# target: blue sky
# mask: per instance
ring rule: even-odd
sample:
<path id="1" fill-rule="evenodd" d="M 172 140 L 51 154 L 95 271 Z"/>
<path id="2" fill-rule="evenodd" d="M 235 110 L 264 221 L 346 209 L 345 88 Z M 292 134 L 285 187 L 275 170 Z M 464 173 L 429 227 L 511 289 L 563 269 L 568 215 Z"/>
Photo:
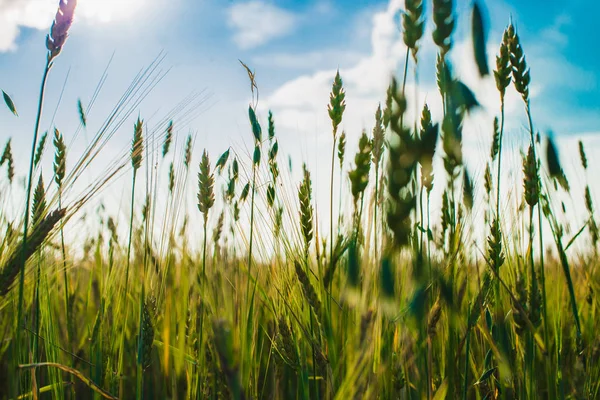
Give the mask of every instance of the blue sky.
<path id="1" fill-rule="evenodd" d="M 331 136 L 326 111 L 328 94 L 335 71 L 338 67 L 346 84 L 348 107 L 344 123 L 352 149 L 362 129 L 370 129 L 377 103 L 382 100 L 391 73 L 399 71 L 405 52 L 396 22 L 404 1 L 393 0 L 361 1 L 356 0 L 280 1 L 258 0 L 79 0 L 77 16 L 69 41 L 51 73 L 42 127 L 58 126 L 68 139 L 77 128 L 77 98 L 87 105 L 109 59 L 115 54 L 104 89 L 89 116 L 88 136 L 97 129 L 136 73 L 164 50 L 167 55 L 162 65 L 169 73 L 125 123 L 109 146 L 109 150 L 124 151 L 129 146 L 134 119 L 138 116 L 154 122 L 190 93 L 204 90 L 206 100 L 195 119 L 176 126 L 181 139 L 190 131 L 197 134 L 197 154 L 205 147 L 215 156 L 231 145 L 242 152 L 252 141 L 246 110 L 251 97 L 247 77 L 237 60 L 240 58 L 255 70 L 260 91 L 259 116 L 265 120 L 267 108 L 274 111 L 283 154 L 307 161 L 316 173 L 317 188 L 327 180 L 327 174 L 319 175 L 320 166 L 329 156 Z M 490 24 L 489 55 L 492 65 L 502 31 L 511 17 L 518 28 L 532 74 L 532 106 L 536 127 L 543 132 L 550 130 L 571 143 L 582 136 L 591 143 L 599 142 L 595 133 L 600 131 L 600 56 L 593 39 L 597 37 L 595 17 L 600 11 L 600 4 L 592 0 L 548 1 L 488 0 L 486 4 Z M 0 108 L 0 138 L 14 137 L 16 155 L 26 158 L 32 128 L 40 76 L 44 61 L 44 38 L 56 10 L 57 0 L 0 0 L 0 87 L 12 96 L 21 116 L 16 118 Z M 456 0 L 459 19 L 452 56 L 457 74 L 474 90 L 483 106 L 467 125 L 465 152 L 474 167 L 486 154 L 491 132 L 491 121 L 498 111 L 498 97 L 492 81 L 478 79 L 472 59 L 469 31 L 470 0 Z M 432 21 L 428 19 L 426 36 L 420 55 L 418 91 L 412 84 L 412 71 L 408 91 L 414 112 L 426 99 L 436 114 L 437 91 L 434 78 L 435 49 L 431 40 Z M 509 128 L 516 143 L 523 136 L 525 119 L 517 94 L 509 94 Z M 69 78 L 55 120 L 51 120 L 67 73 Z"/>

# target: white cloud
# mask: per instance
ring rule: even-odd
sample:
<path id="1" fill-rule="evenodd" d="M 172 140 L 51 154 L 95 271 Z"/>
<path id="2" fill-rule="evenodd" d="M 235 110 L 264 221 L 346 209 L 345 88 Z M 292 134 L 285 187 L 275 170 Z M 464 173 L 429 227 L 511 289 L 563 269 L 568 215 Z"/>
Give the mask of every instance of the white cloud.
<path id="1" fill-rule="evenodd" d="M 324 66 L 312 73 L 302 75 L 283 84 L 261 100 L 262 111 L 273 109 L 282 149 L 293 149 L 290 153 L 293 159 L 303 158 L 314 173 L 316 203 L 327 203 L 332 138 L 327 106 L 335 69 Z M 392 73 L 401 78 L 406 50 L 397 23 L 398 13 L 404 4 L 401 0 L 390 0 L 386 8 L 371 14 L 371 50 L 340 69 L 346 91 L 347 106 L 342 125 L 348 134 L 347 163 L 351 161 L 361 129 L 371 130 L 377 104 L 385 99 L 385 92 Z M 451 54 L 453 68 L 457 77 L 473 90 L 482 107 L 468 116 L 463 129 L 463 152 L 468 169 L 473 177 L 479 177 L 485 169 L 492 137 L 492 120 L 500 112 L 500 101 L 493 75 L 481 80 L 473 59 L 470 31 L 456 28 L 454 47 Z M 545 124 L 559 124 L 571 115 L 549 115 L 545 97 L 549 90 L 568 85 L 573 89 L 583 89 L 594 83 L 593 75 L 579 71 L 562 56 L 563 43 L 556 34 L 554 42 L 543 36 L 522 39 L 533 79 L 530 89 L 530 97 L 535 108 L 534 123 Z M 419 54 L 421 64 L 420 73 L 427 71 L 429 75 L 420 76 L 418 88 L 413 83 L 411 68 L 406 91 L 409 107 L 407 120 L 412 122 L 426 100 L 436 120 L 440 121 L 442 112 L 440 96 L 430 66 L 434 64 L 437 50 L 432 42 L 431 35 L 432 26 L 429 21 Z M 519 152 L 528 141 L 527 122 L 521 97 L 510 85 L 506 98 L 505 163 L 514 167 L 510 172 L 510 180 L 520 179 L 521 163 Z M 499 27 L 492 26 L 493 33 L 488 50 L 490 68 L 494 68 L 499 39 L 505 24 L 501 23 Z M 569 21 L 561 16 L 552 27 L 557 33 Z M 354 52 L 351 42 L 337 48 L 349 53 Z M 320 209 L 320 221 L 328 221 L 328 210 Z M 576 71 L 578 79 L 568 79 Z M 566 76 L 558 78 L 554 73 L 559 73 Z M 444 185 L 437 185 L 435 190 L 440 190 Z M 434 197 L 439 198 L 441 193 L 435 193 Z M 495 7 L 503 9 L 498 2 Z M 511 13 L 505 11 L 506 19 Z"/>
<path id="2" fill-rule="evenodd" d="M 234 29 L 234 41 L 240 48 L 247 49 L 257 47 L 263 45 L 273 39 L 284 36 L 292 32 L 297 25 L 298 19 L 293 13 L 259 0 L 254 0 L 249 2 L 234 4 L 228 9 L 229 26 Z"/>
<path id="3" fill-rule="evenodd" d="M 253 58 L 253 64 L 259 66 L 265 66 L 271 68 L 298 69 L 314 69 L 327 64 L 340 65 L 354 65 L 363 57 L 363 53 L 352 51 L 341 51 L 336 49 L 311 51 L 304 53 L 273 53 L 257 56 Z"/>
<path id="4" fill-rule="evenodd" d="M 33 28 L 40 30 L 49 29 L 58 6 L 59 0 L 0 0 L 0 52 L 9 51 L 14 51 L 16 47 L 15 42 L 18 37 L 21 27 Z M 128 20 L 137 14 L 142 7 L 147 8 L 149 1 L 139 0 L 78 0 L 75 20 L 82 20 L 88 23 L 107 23 Z"/>
<path id="5" fill-rule="evenodd" d="M 394 17 L 401 7 L 401 0 L 392 0 L 386 9 L 375 14 L 372 19 L 371 43 L 372 47 L 371 54 L 364 55 L 348 68 L 341 69 L 341 73 L 347 93 L 347 108 L 344 124 L 348 126 L 366 126 L 367 118 L 373 114 L 378 102 L 385 93 L 390 77 L 405 53 L 405 49 L 394 21 Z M 326 104 L 332 80 L 335 74 L 335 69 L 318 71 L 311 75 L 301 76 L 284 84 L 277 89 L 265 100 L 263 105 L 274 109 L 282 127 L 295 130 L 307 131 L 314 127 L 315 117 L 319 125 L 326 126 L 327 122 Z"/>

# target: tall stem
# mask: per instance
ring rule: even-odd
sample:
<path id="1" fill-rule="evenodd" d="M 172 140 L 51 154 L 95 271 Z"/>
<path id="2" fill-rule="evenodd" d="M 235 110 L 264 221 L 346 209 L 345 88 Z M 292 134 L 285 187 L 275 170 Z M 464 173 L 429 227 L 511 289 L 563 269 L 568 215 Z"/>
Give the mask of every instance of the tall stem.
<path id="1" fill-rule="evenodd" d="M 337 140 L 336 131 L 334 129 L 333 135 L 333 139 L 331 159 L 330 189 L 330 236 L 329 243 L 330 247 L 329 262 L 329 266 L 330 270 L 333 270 L 333 244 L 334 240 L 333 231 L 333 209 L 334 195 L 333 196 L 334 185 L 335 156 L 336 142 Z M 333 277 L 330 281 L 329 290 L 330 294 L 331 292 Z M 340 179 L 340 194 L 341 192 L 341 185 L 342 183 Z M 328 306 L 330 302 L 328 295 Z M 341 195 L 340 200 L 341 202 Z"/>
<path id="2" fill-rule="evenodd" d="M 43 107 L 45 89 L 47 80 L 52 64 L 48 57 L 45 67 L 41 84 L 39 98 L 38 107 L 32 143 L 29 169 L 28 174 L 26 198 L 23 233 L 23 241 L 21 254 L 18 299 L 18 311 L 16 333 L 15 357 L 13 357 L 13 362 L 17 365 L 21 359 L 20 347 L 21 345 L 21 325 L 23 316 L 24 296 L 24 289 L 25 267 L 26 262 L 25 253 L 27 248 L 27 244 L 29 223 L 29 212 L 31 199 L 32 183 L 35 153 Z M 19 392 L 20 388 L 20 383 L 14 386 L 15 392 Z M 19 383 L 20 381 L 20 373 L 19 375 Z"/>
<path id="3" fill-rule="evenodd" d="M 131 260 L 132 239 L 133 231 L 133 219 L 134 213 L 136 176 L 137 178 L 136 170 L 134 167 L 132 181 L 131 200 L 130 215 L 127 258 L 123 301 L 123 305 L 125 312 L 125 317 L 121 333 L 120 346 L 118 365 L 118 374 L 120 377 L 123 370 L 125 344 L 125 335 L 128 319 L 128 308 L 127 304 L 128 290 L 128 279 Z M 121 380 L 119 386 L 119 397 L 123 399 L 124 391 L 124 380 Z"/>
<path id="4" fill-rule="evenodd" d="M 547 318 L 547 308 L 546 291 L 545 276 L 544 257 L 543 234 L 543 223 L 541 206 L 538 204 L 537 210 L 538 218 L 539 244 L 540 249 L 539 253 L 540 261 L 540 280 L 542 295 L 542 314 L 544 322 L 544 343 L 547 349 L 549 346 L 549 322 Z M 533 156 L 536 167 L 538 166 L 537 155 L 535 144 L 534 131 L 529 100 L 526 102 L 526 112 L 528 119 L 531 145 L 533 153 Z M 551 395 L 555 394 L 554 385 L 550 384 L 553 380 L 552 377 L 551 366 L 547 366 L 547 375 L 549 394 Z"/>
<path id="5" fill-rule="evenodd" d="M 203 330 L 204 308 L 204 303 L 203 299 L 205 286 L 204 284 L 205 280 L 206 260 L 207 238 L 207 216 L 206 213 L 204 217 L 203 232 L 204 236 L 203 243 L 202 270 L 202 275 L 200 285 L 200 321 L 199 332 L 200 336 L 198 344 L 198 356 L 199 360 L 202 353 L 203 344 Z M 202 374 L 198 373 L 197 389 L 196 394 L 196 398 L 200 400 L 200 391 L 201 385 L 200 378 Z"/>
<path id="6" fill-rule="evenodd" d="M 378 246 L 378 217 L 377 219 L 378 213 L 379 191 L 379 163 L 375 167 L 375 190 L 374 213 L 374 242 L 375 258 L 377 264 L 379 259 Z"/>
<path id="7" fill-rule="evenodd" d="M 65 312 L 67 323 L 67 340 L 70 348 L 71 342 L 71 338 L 72 322 L 69 315 L 70 314 L 69 299 L 69 284 L 67 270 L 66 253 L 64 237 L 64 231 L 62 225 L 60 229 L 61 250 L 63 261 L 63 279 L 64 277 Z M 59 188 L 58 203 L 59 209 L 62 209 L 62 188 Z"/>

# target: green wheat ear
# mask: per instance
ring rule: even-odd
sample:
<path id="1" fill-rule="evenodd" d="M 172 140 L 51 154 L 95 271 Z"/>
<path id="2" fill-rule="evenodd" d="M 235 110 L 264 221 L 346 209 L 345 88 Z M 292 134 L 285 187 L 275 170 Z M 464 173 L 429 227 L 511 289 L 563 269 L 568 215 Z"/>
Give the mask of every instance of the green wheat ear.
<path id="1" fill-rule="evenodd" d="M 188 135 L 186 142 L 186 144 L 184 154 L 184 165 L 187 171 L 188 168 L 189 170 L 190 162 L 191 164 L 193 145 L 193 140 L 191 135 Z"/>
<path id="2" fill-rule="evenodd" d="M 375 114 L 375 125 L 373 129 L 372 146 L 372 156 L 373 164 L 377 166 L 380 164 L 382 157 L 384 149 L 385 141 L 385 129 L 383 123 L 383 113 L 381 108 L 381 104 L 379 104 Z"/>
<path id="3" fill-rule="evenodd" d="M 134 126 L 134 135 L 132 143 L 131 156 L 131 160 L 134 171 L 135 172 L 141 167 L 143 151 L 143 122 L 139 117 Z"/>
<path id="4" fill-rule="evenodd" d="M 501 100 L 503 100 L 505 96 L 507 87 L 511 84 L 511 62 L 509 49 L 512 31 L 507 28 L 504 32 L 502 41 L 499 49 L 499 53 L 496 57 L 496 69 L 494 72 L 494 76 L 497 88 L 501 96 Z"/>
<path id="5" fill-rule="evenodd" d="M 412 226 L 410 219 L 411 212 L 416 205 L 416 196 L 410 189 L 412 179 L 414 175 L 421 147 L 418 139 L 413 136 L 410 131 L 401 125 L 402 117 L 406 111 L 407 105 L 405 97 L 398 89 L 397 81 L 393 78 L 391 86 L 391 93 L 393 104 L 390 115 L 390 130 L 393 135 L 388 142 L 388 148 L 389 160 L 387 178 L 388 201 L 387 214 L 387 223 L 393 235 L 394 245 L 399 248 L 409 243 Z"/>
<path id="6" fill-rule="evenodd" d="M 148 300 L 144 303 L 142 315 L 141 328 L 142 351 L 141 354 L 141 364 L 144 369 L 148 368 L 151 364 L 153 344 L 155 333 L 154 325 L 155 327 L 156 301 L 154 297 L 150 296 Z"/>
<path id="7" fill-rule="evenodd" d="M 434 43 L 440 48 L 442 59 L 449 52 L 452 46 L 452 41 L 451 36 L 455 26 L 455 21 L 453 17 L 453 0 L 433 0 L 433 18 L 435 27 L 432 35 Z"/>
<path id="8" fill-rule="evenodd" d="M 295 269 L 297 277 L 302 287 L 302 289 L 307 301 L 315 313 L 316 315 L 320 315 L 321 303 L 315 290 L 310 281 L 309 277 L 300 264 L 301 263 L 295 262 Z"/>
<path id="9" fill-rule="evenodd" d="M 168 125 L 166 129 L 165 136 L 165 138 L 162 151 L 162 157 L 164 158 L 169 152 L 172 143 L 174 130 L 174 124 L 172 120 L 171 120 Z"/>
<path id="10" fill-rule="evenodd" d="M 206 150 L 204 150 L 200 164 L 200 171 L 198 175 L 198 185 L 199 189 L 197 197 L 198 201 L 198 208 L 203 215 L 205 221 L 207 220 L 209 211 L 215 203 L 214 188 L 214 176 L 210 170 L 210 162 Z"/>
<path id="11" fill-rule="evenodd" d="M 463 173 L 463 202 L 468 211 L 472 210 L 474 201 L 474 187 L 471 180 L 467 170 L 465 169 Z"/>
<path id="12" fill-rule="evenodd" d="M 493 135 L 491 151 L 490 156 L 491 154 L 491 161 L 495 161 L 499 153 L 501 141 L 501 134 L 500 130 L 498 117 L 495 117 L 493 123 Z"/>
<path id="13" fill-rule="evenodd" d="M 10 183 L 12 184 L 14 177 L 14 162 L 11 143 L 12 139 L 10 137 L 5 146 L 1 157 L 0 158 L 0 166 L 7 164 L 7 177 Z"/>
<path id="14" fill-rule="evenodd" d="M 342 79 L 338 70 L 334 79 L 330 96 L 330 103 L 328 106 L 328 110 L 329 116 L 332 122 L 333 130 L 333 135 L 335 139 L 338 129 L 338 128 L 341 123 L 346 106 L 345 99 L 345 91 L 343 87 L 343 83 Z"/>
<path id="15" fill-rule="evenodd" d="M 512 68 L 512 73 L 515 89 L 521 94 L 524 101 L 529 102 L 529 85 L 531 80 L 530 71 L 527 65 L 523 49 L 521 45 L 519 37 L 513 25 L 510 24 L 506 31 L 510 54 L 510 61 Z"/>
<path id="16" fill-rule="evenodd" d="M 489 163 L 486 163 L 486 167 L 484 175 L 484 187 L 489 200 L 491 193 L 493 189 L 493 182 L 490 165 Z"/>
<path id="17" fill-rule="evenodd" d="M 422 37 L 424 32 L 425 21 L 423 13 L 424 5 L 422 0 L 405 0 L 405 11 L 402 15 L 403 33 L 403 40 L 406 45 L 411 51 L 414 60 L 417 61 L 417 54 L 419 49 L 418 42 Z"/>
<path id="18" fill-rule="evenodd" d="M 588 167 L 588 162 L 583 142 L 580 140 L 579 139 L 578 145 L 580 157 L 581 164 L 585 171 Z M 0 164 L 1 166 L 1 162 Z"/>
<path id="19" fill-rule="evenodd" d="M 55 129 L 53 142 L 55 149 L 55 155 L 53 167 L 54 169 L 54 179 L 58 187 L 62 188 L 63 181 L 65 177 L 66 171 L 66 146 L 62 135 L 57 128 Z"/>
<path id="20" fill-rule="evenodd" d="M 175 185 L 175 179 L 174 164 L 175 163 L 171 162 L 169 167 L 168 180 L 169 181 L 168 188 L 170 194 L 173 194 L 173 192 Z"/>
<path id="21" fill-rule="evenodd" d="M 41 174 L 34 192 L 32 206 L 32 222 L 34 226 L 39 223 L 45 215 L 47 205 L 45 197 L 45 192 L 43 180 Z"/>
<path id="22" fill-rule="evenodd" d="M 439 135 L 439 126 L 432 123 L 431 113 L 429 108 L 426 103 L 422 111 L 421 120 L 420 140 L 421 144 L 421 154 L 419 158 L 419 163 L 421 167 L 421 183 L 426 189 L 429 194 L 433 188 L 433 182 L 434 178 L 433 171 L 433 160 Z"/>
<path id="23" fill-rule="evenodd" d="M 39 140 L 35 155 L 34 162 L 34 167 L 37 167 L 42 158 L 44 152 L 47 139 L 48 132 L 45 132 Z"/>
<path id="24" fill-rule="evenodd" d="M 351 189 L 355 204 L 358 202 L 360 196 L 364 193 L 369 181 L 370 163 L 371 159 L 372 143 L 364 130 L 359 140 L 359 150 L 355 156 L 355 169 L 349 172 L 349 176 L 351 183 Z"/>
<path id="25" fill-rule="evenodd" d="M 312 199 L 312 186 L 310 174 L 305 164 L 303 166 L 303 173 L 304 177 L 299 189 L 298 194 L 300 205 L 300 224 L 305 246 L 305 254 L 308 254 L 308 249 L 313 238 L 313 207 L 311 203 Z"/>
<path id="26" fill-rule="evenodd" d="M 538 167 L 536 162 L 532 145 L 530 144 L 527 155 L 523 162 L 524 184 L 525 200 L 530 207 L 534 207 L 538 202 L 540 194 L 540 183 Z"/>
<path id="27" fill-rule="evenodd" d="M 340 167 L 342 169 L 345 156 L 346 144 L 346 135 L 345 131 L 342 131 L 342 132 L 339 139 L 338 146 L 338 151 L 337 153 Z"/>
<path id="28" fill-rule="evenodd" d="M 14 281 L 19 274 L 21 262 L 24 260 L 26 261 L 33 255 L 34 255 L 42 244 L 47 238 L 54 227 L 66 214 L 66 209 L 60 209 L 52 212 L 46 216 L 37 224 L 33 226 L 33 231 L 27 240 L 27 247 L 22 250 L 22 243 L 14 247 L 13 251 L 8 257 L 6 262 L 0 272 L 0 296 L 5 296 L 10 290 Z"/>

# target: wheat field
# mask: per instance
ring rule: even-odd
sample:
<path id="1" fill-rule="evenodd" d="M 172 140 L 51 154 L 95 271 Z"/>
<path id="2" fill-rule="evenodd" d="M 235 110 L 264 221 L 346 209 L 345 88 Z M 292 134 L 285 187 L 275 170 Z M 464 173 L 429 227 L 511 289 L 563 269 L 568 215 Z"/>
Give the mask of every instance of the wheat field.
<path id="1" fill-rule="evenodd" d="M 38 107 L 34 133 L 18 133 L 31 141 L 30 160 L 14 159 L 11 138 L 5 140 L 1 160 L 0 229 L 0 399 L 446 399 L 600 399 L 599 238 L 585 146 L 579 141 L 581 193 L 572 191 L 554 140 L 536 130 L 530 100 L 531 75 L 526 58 L 527 43 L 521 41 L 516 24 L 509 20 L 491 66 L 488 62 L 482 2 L 475 1 L 467 15 L 457 15 L 452 0 L 405 1 L 400 28 L 407 49 L 404 68 L 390 82 L 386 96 L 372 113 L 371 129 L 362 131 L 356 148 L 347 148 L 343 124 L 347 101 L 342 71 L 331 77 L 331 96 L 322 100 L 330 119 L 330 170 L 318 172 L 328 178 L 328 202 L 317 204 L 312 171 L 299 159 L 301 180 L 295 179 L 278 143 L 277 115 L 259 109 L 258 83 L 253 69 L 241 62 L 250 82 L 247 134 L 250 150 L 232 148 L 194 160 L 193 149 L 203 143 L 192 136 L 177 137 L 177 117 L 149 126 L 142 115 L 134 119 L 138 103 L 160 77 L 161 56 L 141 71 L 81 153 L 73 154 L 78 132 L 41 131 L 40 122 L 53 66 L 69 48 L 67 38 L 76 10 L 77 0 L 62 0 L 46 42 L 47 53 L 39 100 L 19 106 L 4 91 L 5 111 L 18 115 L 18 107 Z M 470 88 L 455 74 L 449 57 L 457 18 L 470 20 L 474 65 L 480 76 L 493 76 L 501 106 L 487 132 L 492 146 L 484 152 L 485 170 L 470 171 L 463 160 L 463 124 L 480 105 Z M 410 105 L 406 76 L 419 69 L 419 52 L 428 18 L 433 18 L 432 37 L 438 52 L 435 70 L 444 117 L 436 121 L 426 101 Z M 507 92 L 515 93 L 528 123 L 517 163 L 503 155 Z M 72 228 L 88 206 L 102 197 L 116 180 L 131 194 L 124 210 L 98 210 L 94 230 L 83 236 Z M 572 195 L 587 215 L 584 224 L 573 231 L 565 228 L 571 215 L 561 198 Z M 131 147 L 120 154 L 107 154 L 107 145 L 116 133 L 131 136 Z M 19 190 L 18 180 L 23 178 L 23 213 L 12 219 L 6 200 Z M 105 169 L 92 169 L 91 164 L 101 157 L 115 158 Z M 515 192 L 519 201 L 501 206 L 504 195 Z M 79 103 L 80 128 L 86 126 L 86 109 Z M 52 171 L 40 168 L 43 157 L 52 158 Z M 409 106 L 421 110 L 415 118 L 408 113 Z M 504 171 L 517 171 L 510 180 Z"/>

